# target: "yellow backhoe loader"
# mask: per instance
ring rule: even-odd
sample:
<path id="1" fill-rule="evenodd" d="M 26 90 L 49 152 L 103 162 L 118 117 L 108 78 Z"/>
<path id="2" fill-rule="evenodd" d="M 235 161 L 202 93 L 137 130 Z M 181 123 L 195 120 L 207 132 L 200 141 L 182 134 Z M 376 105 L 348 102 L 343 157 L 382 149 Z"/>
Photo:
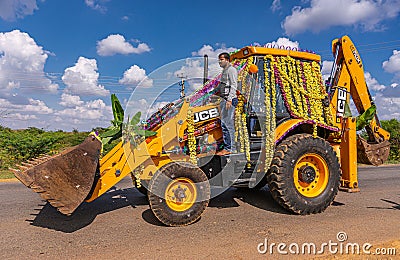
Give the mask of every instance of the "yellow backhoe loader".
<path id="1" fill-rule="evenodd" d="M 235 111 L 235 139 L 238 149 L 237 153 L 221 156 L 214 154 L 223 147 L 219 103 L 220 99 L 215 95 L 219 85 L 219 77 L 206 81 L 201 89 L 162 108 L 147 119 L 141 126 L 142 130 L 154 131 L 155 135 L 143 138 L 124 133 L 121 142 L 101 158 L 101 142 L 96 134 L 92 134 L 81 144 L 53 157 L 44 156 L 24 164 L 14 171 L 16 178 L 39 194 L 62 213 L 69 216 L 83 201 L 91 202 L 106 192 L 127 175 L 131 175 L 135 186 L 148 196 L 151 209 L 157 218 L 166 225 L 173 226 L 187 225 L 199 219 L 208 204 L 213 187 L 242 187 L 257 189 L 267 185 L 273 197 L 282 207 L 295 214 L 310 214 L 324 211 L 333 201 L 339 189 L 351 192 L 358 192 L 357 162 L 378 165 L 383 163 L 389 156 L 389 133 L 381 128 L 364 76 L 363 64 L 359 54 L 349 37 L 345 36 L 332 42 L 334 62 L 330 79 L 323 83 L 321 72 L 321 58 L 317 54 L 290 48 L 276 48 L 247 46 L 231 54 L 231 63 L 238 71 L 237 103 Z M 351 97 L 360 115 L 352 118 L 349 110 Z M 362 139 L 356 132 L 364 128 L 369 140 Z"/>

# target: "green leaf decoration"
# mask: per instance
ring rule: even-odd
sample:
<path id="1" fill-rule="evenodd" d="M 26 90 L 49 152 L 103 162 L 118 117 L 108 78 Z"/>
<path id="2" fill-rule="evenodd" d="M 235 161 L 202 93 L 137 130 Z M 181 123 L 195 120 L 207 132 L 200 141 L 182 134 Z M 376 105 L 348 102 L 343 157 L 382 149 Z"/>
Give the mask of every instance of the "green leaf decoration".
<path id="1" fill-rule="evenodd" d="M 130 122 L 131 125 L 135 125 L 136 126 L 140 121 L 141 113 L 140 111 L 136 113 L 133 117 Z"/>
<path id="2" fill-rule="evenodd" d="M 135 114 L 130 121 L 128 116 L 128 122 L 124 124 L 124 111 L 118 99 L 115 94 L 111 94 L 111 99 L 112 107 L 114 118 L 111 122 L 112 126 L 108 127 L 104 133 L 99 136 L 101 136 L 103 145 L 107 144 L 112 141 L 118 138 L 121 138 L 124 131 L 124 137 L 123 143 L 125 144 L 128 140 L 136 146 L 140 140 L 144 140 L 139 136 L 146 137 L 153 136 L 157 134 L 157 132 L 150 131 L 142 129 L 142 126 L 138 123 L 140 123 L 141 112 L 140 111 Z"/>
<path id="3" fill-rule="evenodd" d="M 138 135 L 146 137 L 153 136 L 157 134 L 157 132 L 146 130 L 135 130 L 134 132 Z"/>
<path id="4" fill-rule="evenodd" d="M 356 126 L 356 130 L 358 131 L 362 129 L 371 122 L 371 121 L 374 117 L 376 112 L 376 107 L 374 103 L 370 108 L 369 108 L 361 115 L 357 117 Z"/>
<path id="5" fill-rule="evenodd" d="M 123 121 L 116 120 L 112 120 L 111 123 L 115 126 L 121 126 L 123 123 Z"/>
<path id="6" fill-rule="evenodd" d="M 113 138 L 111 137 L 105 137 L 107 138 L 102 138 L 101 141 L 102 141 L 102 145 L 106 145 L 109 141 L 110 143 L 110 140 Z"/>
<path id="7" fill-rule="evenodd" d="M 102 134 L 101 135 L 102 138 L 107 137 L 111 137 L 115 136 L 119 134 L 120 131 L 121 133 L 121 128 L 116 126 L 112 126 L 106 129 L 108 130 Z"/>
<path id="8" fill-rule="evenodd" d="M 116 122 L 120 122 L 122 123 L 124 119 L 124 111 L 121 105 L 119 100 L 114 93 L 113 95 L 112 93 L 111 98 L 112 108 L 114 117 L 114 121 Z"/>

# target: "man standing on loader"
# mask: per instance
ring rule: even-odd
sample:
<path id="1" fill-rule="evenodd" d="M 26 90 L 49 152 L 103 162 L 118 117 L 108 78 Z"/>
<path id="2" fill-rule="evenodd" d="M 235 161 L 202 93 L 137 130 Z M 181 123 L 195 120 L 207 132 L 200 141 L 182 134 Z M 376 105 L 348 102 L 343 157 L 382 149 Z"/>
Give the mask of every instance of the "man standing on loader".
<path id="1" fill-rule="evenodd" d="M 230 63 L 230 55 L 225 52 L 218 55 L 219 62 L 219 66 L 223 69 L 221 76 L 220 83 L 220 95 L 222 98 L 220 105 L 221 113 L 221 123 L 223 135 L 224 146 L 223 150 L 217 152 L 216 155 L 228 155 L 236 150 L 234 138 L 234 111 L 235 111 L 233 103 L 235 103 L 237 86 L 237 79 L 238 75 L 237 71 Z"/>

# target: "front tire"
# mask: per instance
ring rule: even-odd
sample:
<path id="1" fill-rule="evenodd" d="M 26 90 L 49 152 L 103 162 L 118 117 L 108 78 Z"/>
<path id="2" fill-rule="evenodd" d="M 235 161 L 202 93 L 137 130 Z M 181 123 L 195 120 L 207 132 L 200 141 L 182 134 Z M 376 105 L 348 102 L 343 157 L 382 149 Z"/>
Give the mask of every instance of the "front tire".
<path id="1" fill-rule="evenodd" d="M 273 198 L 282 206 L 286 209 L 294 213 L 303 215 L 317 213 L 324 211 L 333 201 L 339 189 L 341 172 L 340 166 L 335 152 L 328 142 L 320 138 L 315 138 L 308 134 L 298 134 L 285 139 L 282 143 L 277 146 L 268 177 L 268 184 Z"/>
<path id="2" fill-rule="evenodd" d="M 150 181 L 148 195 L 151 209 L 156 217 L 164 224 L 170 226 L 183 226 L 188 225 L 198 220 L 208 205 L 210 197 L 210 186 L 206 175 L 201 169 L 194 165 L 186 162 L 173 162 L 164 166 L 157 171 Z"/>

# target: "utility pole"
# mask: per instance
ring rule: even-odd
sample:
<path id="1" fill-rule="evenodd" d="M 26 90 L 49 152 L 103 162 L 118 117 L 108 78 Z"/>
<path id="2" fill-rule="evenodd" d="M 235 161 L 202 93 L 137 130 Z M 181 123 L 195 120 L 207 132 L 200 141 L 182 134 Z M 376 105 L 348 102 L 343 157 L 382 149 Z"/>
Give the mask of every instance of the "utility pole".
<path id="1" fill-rule="evenodd" d="M 179 73 L 181 74 L 177 74 L 177 77 L 181 79 L 181 83 L 180 81 L 179 85 L 181 88 L 180 93 L 180 97 L 183 98 L 185 97 L 185 81 L 186 75 L 185 77 L 183 73 Z"/>

